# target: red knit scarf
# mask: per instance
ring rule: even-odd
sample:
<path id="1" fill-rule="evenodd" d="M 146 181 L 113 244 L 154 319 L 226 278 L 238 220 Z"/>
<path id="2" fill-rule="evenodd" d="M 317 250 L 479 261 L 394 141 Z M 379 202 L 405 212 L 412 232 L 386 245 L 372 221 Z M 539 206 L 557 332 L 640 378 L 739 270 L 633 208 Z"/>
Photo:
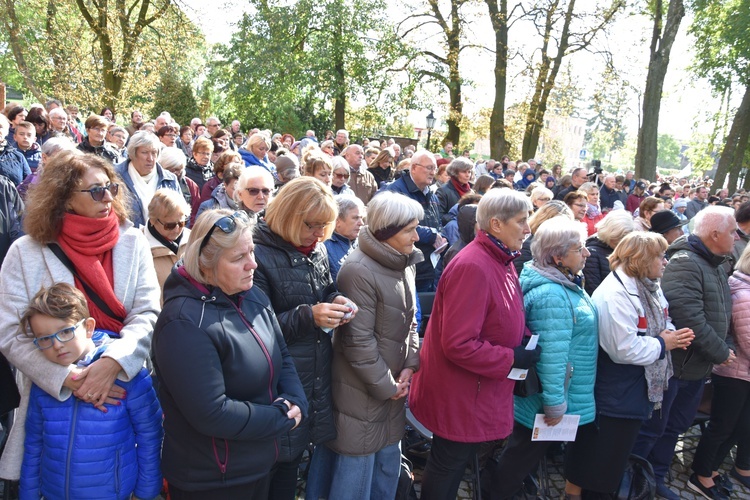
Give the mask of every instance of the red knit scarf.
<path id="1" fill-rule="evenodd" d="M 470 192 L 471 192 L 471 187 L 468 183 L 463 185 L 458 182 L 455 178 L 451 178 L 451 182 L 459 194 L 459 197 L 462 197 Z"/>
<path id="2" fill-rule="evenodd" d="M 58 243 L 73 264 L 78 274 L 110 308 L 117 315 L 124 318 L 126 314 L 125 308 L 114 293 L 113 263 L 112 250 L 119 238 L 119 220 L 115 212 L 111 211 L 107 218 L 94 218 L 68 213 L 64 215 L 61 232 L 58 237 Z M 121 331 L 123 323 L 111 317 L 98 308 L 90 298 L 86 296 L 90 314 L 97 321 L 97 326 L 117 333 Z M 75 284 L 77 288 L 86 294 L 80 281 L 76 277 Z"/>

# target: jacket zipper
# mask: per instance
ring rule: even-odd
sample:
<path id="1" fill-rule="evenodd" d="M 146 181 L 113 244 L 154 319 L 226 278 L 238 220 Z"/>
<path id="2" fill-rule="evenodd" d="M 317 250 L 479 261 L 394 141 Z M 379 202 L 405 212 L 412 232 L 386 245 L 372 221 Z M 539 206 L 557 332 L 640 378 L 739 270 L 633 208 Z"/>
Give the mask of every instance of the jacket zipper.
<path id="1" fill-rule="evenodd" d="M 75 438 L 75 433 L 79 404 L 79 400 L 74 396 L 70 396 L 74 398 L 73 407 L 73 416 L 71 420 L 71 425 L 66 462 L 65 477 L 65 498 L 70 499 L 70 478 L 71 458 L 74 440 Z"/>
<path id="2" fill-rule="evenodd" d="M 233 304 L 233 305 L 240 315 L 242 321 L 254 337 L 261 348 L 267 361 L 269 367 L 270 373 L 268 385 L 269 404 L 273 404 L 273 389 L 274 369 L 271 356 L 261 338 L 247 320 L 243 311 Z M 277 439 L 274 439 L 275 451 L 277 460 L 279 455 L 278 443 Z"/>
<path id="3" fill-rule="evenodd" d="M 118 448 L 116 453 L 115 468 L 115 489 L 117 497 L 119 499 L 120 487 L 120 449 Z"/>

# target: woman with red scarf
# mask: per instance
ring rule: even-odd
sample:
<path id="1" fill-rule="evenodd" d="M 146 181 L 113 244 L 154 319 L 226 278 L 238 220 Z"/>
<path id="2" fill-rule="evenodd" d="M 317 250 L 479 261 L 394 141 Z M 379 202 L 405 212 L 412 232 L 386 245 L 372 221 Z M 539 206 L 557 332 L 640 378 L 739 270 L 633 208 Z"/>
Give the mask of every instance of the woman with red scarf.
<path id="1" fill-rule="evenodd" d="M 337 436 L 333 417 L 331 389 L 332 338 L 334 329 L 350 320 L 356 313 L 356 306 L 337 291 L 330 273 L 326 247 L 322 242 L 331 237 L 338 212 L 338 207 L 330 188 L 314 177 L 304 176 L 288 182 L 266 209 L 265 221 L 259 221 L 254 230 L 255 258 L 258 266 L 254 273 L 254 282 L 269 298 L 303 386 L 309 406 L 309 416 L 295 429 L 281 439 L 278 461 L 273 471 L 269 499 L 276 500 L 294 500 L 296 492 L 297 470 L 303 452 L 309 443 L 318 444 L 332 440 Z M 320 454 L 314 454 L 310 466 L 311 476 L 321 465 Z"/>
<path id="2" fill-rule="evenodd" d="M 464 157 L 460 157 L 453 160 L 447 168 L 447 172 L 451 179 L 437 190 L 436 194 L 439 206 L 441 221 L 443 226 L 455 218 L 455 215 L 450 213 L 451 208 L 458 203 L 459 199 L 466 194 L 473 192 L 472 187 L 469 183 L 471 179 L 474 167 L 472 161 Z"/>
<path id="3" fill-rule="evenodd" d="M 29 190 L 24 222 L 25 236 L 16 241 L 10 249 L 0 272 L 0 350 L 23 374 L 21 384 L 22 402 L 0 465 L 0 478 L 19 479 L 22 458 L 26 409 L 31 381 L 60 401 L 75 396 L 85 404 L 92 404 L 104 412 L 127 395 L 114 385 L 115 379 L 129 380 L 141 370 L 148 356 L 153 328 L 159 311 L 160 292 L 149 248 L 143 235 L 128 219 L 119 180 L 111 164 L 97 156 L 75 151 L 64 151 L 55 156 L 46 167 L 40 181 Z M 85 368 L 67 367 L 44 361 L 44 356 L 33 344 L 33 334 L 19 330 L 19 312 L 26 309 L 30 300 L 41 288 L 59 282 L 72 284 L 86 295 L 89 309 L 99 328 L 110 331 L 115 339 L 102 357 Z"/>

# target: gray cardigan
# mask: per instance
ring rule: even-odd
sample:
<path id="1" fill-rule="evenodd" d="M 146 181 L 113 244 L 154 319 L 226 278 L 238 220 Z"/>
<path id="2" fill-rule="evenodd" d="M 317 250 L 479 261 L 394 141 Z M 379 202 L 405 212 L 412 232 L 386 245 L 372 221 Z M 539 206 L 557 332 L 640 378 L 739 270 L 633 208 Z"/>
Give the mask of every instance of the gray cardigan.
<path id="1" fill-rule="evenodd" d="M 6 449 L 0 462 L 0 478 L 18 479 L 23 455 L 24 425 L 30 387 L 32 382 L 61 401 L 71 397 L 71 391 L 62 386 L 69 372 L 68 368 L 49 362 L 34 345 L 30 334 L 18 333 L 19 319 L 31 299 L 42 287 L 58 282 L 74 283 L 72 274 L 50 250 L 28 236 L 23 236 L 11 246 L 0 271 L 0 350 L 22 374 L 18 378 L 22 399 Z M 128 382 L 141 370 L 149 354 L 153 328 L 160 310 L 160 291 L 149 247 L 142 233 L 128 221 L 120 226 L 119 240 L 113 250 L 114 294 L 121 300 L 127 312 L 120 338 L 113 342 L 103 356 L 115 359 L 124 368 L 118 377 Z"/>

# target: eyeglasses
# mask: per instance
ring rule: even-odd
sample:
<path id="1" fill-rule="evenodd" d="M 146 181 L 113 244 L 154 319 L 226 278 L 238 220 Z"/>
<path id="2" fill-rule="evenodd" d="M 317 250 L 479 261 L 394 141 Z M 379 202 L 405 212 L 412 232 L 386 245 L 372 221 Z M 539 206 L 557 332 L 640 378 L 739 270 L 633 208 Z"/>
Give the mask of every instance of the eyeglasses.
<path id="1" fill-rule="evenodd" d="M 249 196 L 255 197 L 262 193 L 264 197 L 268 198 L 271 194 L 271 190 L 267 188 L 261 188 L 263 189 L 255 188 L 246 188 L 246 191 L 251 195 Z"/>
<path id="2" fill-rule="evenodd" d="M 577 248 L 572 248 L 567 251 L 571 252 L 575 252 L 581 254 L 583 253 L 586 248 L 585 246 L 581 246 Z"/>
<path id="3" fill-rule="evenodd" d="M 211 152 L 207 151 L 193 151 L 193 156 L 198 156 L 196 155 L 205 156 L 210 156 L 211 154 Z"/>
<path id="4" fill-rule="evenodd" d="M 435 172 L 437 169 L 437 167 L 432 165 L 428 166 L 427 166 L 420 164 L 414 163 L 411 165 L 415 166 L 419 166 L 425 169 L 429 172 Z"/>
<path id="5" fill-rule="evenodd" d="M 541 197 L 536 199 L 539 201 L 548 202 L 552 199 L 548 197 Z"/>
<path id="6" fill-rule="evenodd" d="M 105 186 L 99 186 L 84 190 L 79 190 L 79 192 L 85 193 L 89 193 L 93 199 L 95 201 L 99 202 L 103 200 L 105 195 L 105 192 L 109 192 L 113 198 L 117 196 L 119 189 L 119 185 L 115 183 L 112 183 Z"/>
<path id="7" fill-rule="evenodd" d="M 237 220 L 240 220 L 246 223 L 249 223 L 249 218 L 245 212 L 237 211 L 231 215 L 225 216 L 217 220 L 204 237 L 201 242 L 199 249 L 199 256 L 209 241 L 215 229 L 218 228 L 225 234 L 231 234 L 237 228 Z"/>
<path id="8" fill-rule="evenodd" d="M 184 228 L 187 223 L 187 219 L 183 219 L 177 222 L 171 222 L 165 223 L 157 219 L 157 223 L 158 221 L 164 228 L 165 229 L 169 231 L 173 230 L 177 227 Z"/>
<path id="9" fill-rule="evenodd" d="M 169 137 L 177 137 L 177 134 L 171 133 L 166 133 L 168 134 L 164 134 L 164 136 Z"/>
<path id="10" fill-rule="evenodd" d="M 340 180 L 345 180 L 350 178 L 350 174 L 348 173 L 340 174 L 342 173 L 334 173 L 335 177 Z"/>
<path id="11" fill-rule="evenodd" d="M 84 323 L 85 319 L 83 319 L 74 325 L 61 330 L 51 335 L 42 337 L 35 338 L 33 342 L 38 349 L 43 350 L 51 348 L 54 344 L 54 339 L 56 339 L 62 343 L 66 343 L 75 338 L 76 330 Z"/>
<path id="12" fill-rule="evenodd" d="M 574 203 L 573 206 L 580 208 L 586 208 L 587 206 L 587 204 Z"/>
<path id="13" fill-rule="evenodd" d="M 330 225 L 330 221 L 329 223 L 317 224 L 311 224 L 305 221 L 303 221 L 306 227 L 310 230 L 315 231 L 319 230 L 323 230 Z"/>

